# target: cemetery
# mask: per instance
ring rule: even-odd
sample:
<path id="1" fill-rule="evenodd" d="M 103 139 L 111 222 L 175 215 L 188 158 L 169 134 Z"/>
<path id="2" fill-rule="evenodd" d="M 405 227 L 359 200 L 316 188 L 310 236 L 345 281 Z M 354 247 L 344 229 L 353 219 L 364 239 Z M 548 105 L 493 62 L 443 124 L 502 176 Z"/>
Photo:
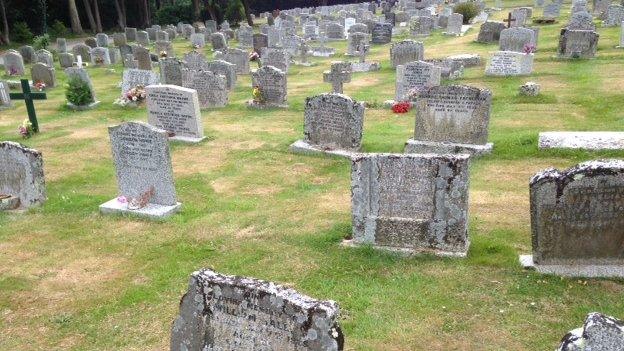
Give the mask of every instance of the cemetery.
<path id="1" fill-rule="evenodd" d="M 377 1 L 305 0 L 131 0 L 39 1 L 30 8 L 19 0 L 0 0 L 0 104 L 0 350 L 170 350 L 174 351 L 261 350 L 333 351 L 360 350 L 624 350 L 624 4 L 614 0 L 384 0 Z"/>

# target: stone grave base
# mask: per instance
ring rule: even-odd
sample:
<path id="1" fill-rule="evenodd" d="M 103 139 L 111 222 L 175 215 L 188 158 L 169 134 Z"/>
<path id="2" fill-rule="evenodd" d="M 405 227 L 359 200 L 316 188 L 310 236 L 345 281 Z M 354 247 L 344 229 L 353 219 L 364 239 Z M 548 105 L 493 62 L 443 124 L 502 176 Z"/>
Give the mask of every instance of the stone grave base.
<path id="1" fill-rule="evenodd" d="M 5 199 L 1 199 L 0 202 L 0 211 L 4 211 L 17 209 L 19 205 L 20 202 L 18 197 L 12 196 L 10 197 Z"/>
<path id="2" fill-rule="evenodd" d="M 469 243 L 466 247 L 466 251 L 462 252 L 447 251 L 425 248 L 403 248 L 387 246 L 372 245 L 373 248 L 392 252 L 397 253 L 404 256 L 413 256 L 427 254 L 433 255 L 441 257 L 447 257 L 466 258 L 469 245 Z M 349 247 L 357 247 L 368 246 L 371 244 L 360 244 L 353 241 L 355 240 L 343 240 L 340 246 Z"/>
<path id="3" fill-rule="evenodd" d="M 444 153 L 457 154 L 467 154 L 475 156 L 483 155 L 491 153 L 493 147 L 493 143 L 488 143 L 484 145 L 449 143 L 426 141 L 422 141 L 410 139 L 406 143 L 404 153 L 418 153 L 422 154 L 427 153 L 446 154 Z"/>
<path id="4" fill-rule="evenodd" d="M 75 111 L 83 111 L 92 109 L 96 107 L 100 104 L 100 101 L 96 101 L 87 105 L 82 105 L 78 106 L 68 102 L 67 105 L 68 108 Z"/>
<path id="5" fill-rule="evenodd" d="M 196 138 L 198 137 L 182 136 L 177 135 L 175 136 L 167 138 L 171 141 L 175 141 L 185 143 L 194 144 L 199 143 L 206 139 L 206 137 Z"/>
<path id="6" fill-rule="evenodd" d="M 599 278 L 602 277 L 624 277 L 624 266 L 616 265 L 567 265 L 563 264 L 559 265 L 555 264 L 551 265 L 545 265 L 535 264 L 533 260 L 533 255 L 519 255 L 519 261 L 523 268 L 528 269 L 533 269 L 542 274 L 551 274 L 560 276 L 571 277 Z"/>
<path id="7" fill-rule="evenodd" d="M 129 210 L 126 203 L 121 203 L 115 198 L 99 206 L 100 212 L 103 214 L 117 214 L 130 215 L 152 219 L 164 219 L 176 213 L 180 210 L 181 206 L 179 202 L 175 205 L 168 206 L 155 204 L 149 204 L 145 207 L 137 210 Z"/>
<path id="8" fill-rule="evenodd" d="M 301 154 L 316 155 L 321 154 L 325 154 L 338 156 L 342 157 L 349 158 L 349 159 L 358 152 L 339 149 L 330 149 L 322 148 L 318 146 L 310 144 L 303 140 L 299 140 L 291 144 L 289 148 L 291 152 Z"/>
<path id="9" fill-rule="evenodd" d="M 250 100 L 246 103 L 248 108 L 255 109 L 263 109 L 282 108 L 288 108 L 287 104 L 282 105 L 274 104 L 269 104 L 259 103 L 252 100 Z"/>
<path id="10" fill-rule="evenodd" d="M 353 63 L 352 64 L 352 72 L 364 72 L 379 71 L 381 67 L 379 62 L 355 62 Z"/>
<path id="11" fill-rule="evenodd" d="M 624 132 L 544 132 L 539 134 L 539 142 L 538 140 L 539 149 L 549 149 L 553 148 L 574 149 L 597 150 L 617 150 L 624 149 Z"/>

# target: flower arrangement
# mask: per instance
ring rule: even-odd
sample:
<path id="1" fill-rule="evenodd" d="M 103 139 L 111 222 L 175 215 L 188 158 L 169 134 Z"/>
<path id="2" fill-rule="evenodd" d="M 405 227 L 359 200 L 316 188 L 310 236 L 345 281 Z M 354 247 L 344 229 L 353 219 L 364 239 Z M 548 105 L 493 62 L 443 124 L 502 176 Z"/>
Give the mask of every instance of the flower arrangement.
<path id="1" fill-rule="evenodd" d="M 14 67 L 10 67 L 9 71 L 9 75 L 12 76 L 20 75 L 18 73 L 18 70 Z"/>
<path id="2" fill-rule="evenodd" d="M 524 53 L 528 55 L 534 53 L 536 49 L 536 46 L 531 44 L 525 44 L 523 48 Z"/>
<path id="3" fill-rule="evenodd" d="M 249 55 L 249 61 L 255 61 L 259 59 L 260 57 L 260 56 L 256 51 L 252 51 Z"/>
<path id="4" fill-rule="evenodd" d="M 37 81 L 33 86 L 37 91 L 41 91 L 45 90 L 46 86 L 46 84 L 45 83 L 41 81 Z"/>
<path id="5" fill-rule="evenodd" d="M 25 139 L 29 138 L 34 134 L 34 130 L 31 122 L 27 119 L 25 119 L 19 127 L 18 130 L 20 135 Z"/>
<path id="6" fill-rule="evenodd" d="M 418 98 L 421 91 L 427 88 L 425 87 L 416 87 L 409 90 L 408 91 L 403 97 L 403 100 L 406 101 L 414 101 Z"/>
<path id="7" fill-rule="evenodd" d="M 164 51 L 161 51 L 159 55 L 161 59 L 162 58 L 167 58 L 168 56 L 167 52 L 163 50 Z"/>
<path id="8" fill-rule="evenodd" d="M 254 86 L 252 93 L 254 103 L 264 103 L 265 101 L 264 97 L 261 90 L 259 86 Z"/>
<path id="9" fill-rule="evenodd" d="M 398 113 L 400 114 L 409 112 L 410 108 L 411 110 L 411 106 L 410 102 L 406 101 L 402 101 L 404 102 L 398 102 L 393 104 L 392 109 L 392 110 L 394 113 Z"/>
<path id="10" fill-rule="evenodd" d="M 100 65 L 104 64 L 104 59 L 101 57 L 95 57 L 94 62 L 95 60 L 95 64 Z"/>
<path id="11" fill-rule="evenodd" d="M 120 98 L 115 101 L 114 104 L 124 107 L 129 105 L 136 106 L 140 104 L 145 100 L 146 96 L 145 89 L 143 85 L 137 85 L 137 86 L 129 90 Z"/>

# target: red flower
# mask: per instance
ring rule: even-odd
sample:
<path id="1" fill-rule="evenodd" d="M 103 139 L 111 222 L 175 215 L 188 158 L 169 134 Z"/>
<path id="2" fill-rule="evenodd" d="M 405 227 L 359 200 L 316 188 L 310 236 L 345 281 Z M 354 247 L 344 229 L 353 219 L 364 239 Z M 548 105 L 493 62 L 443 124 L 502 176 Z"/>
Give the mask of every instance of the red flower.
<path id="1" fill-rule="evenodd" d="M 396 102 L 392 107 L 392 111 L 395 113 L 408 113 L 411 108 L 411 104 L 408 102 Z"/>

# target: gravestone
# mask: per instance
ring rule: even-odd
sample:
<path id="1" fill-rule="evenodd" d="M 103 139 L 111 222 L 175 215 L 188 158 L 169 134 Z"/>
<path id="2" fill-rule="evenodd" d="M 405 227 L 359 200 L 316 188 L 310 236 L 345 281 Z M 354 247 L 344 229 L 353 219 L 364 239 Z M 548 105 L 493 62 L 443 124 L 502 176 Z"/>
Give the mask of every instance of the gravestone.
<path id="1" fill-rule="evenodd" d="M 370 31 L 367 25 L 363 23 L 357 23 L 353 25 L 348 29 L 348 34 L 357 33 L 362 33 L 369 34 Z"/>
<path id="2" fill-rule="evenodd" d="M 159 63 L 160 71 L 160 80 L 161 84 L 182 86 L 182 75 L 181 71 L 183 66 L 181 61 L 175 58 L 168 57 L 160 59 Z"/>
<path id="3" fill-rule="evenodd" d="M 273 283 L 250 278 L 223 275 L 207 269 L 192 273 L 187 292 L 180 301 L 180 314 L 173 323 L 170 350 L 175 351 L 206 350 L 229 350 L 246 351 L 259 350 L 338 351 L 344 350 L 344 337 L 338 324 L 339 308 L 334 301 L 320 301 L 301 294 L 294 290 Z"/>
<path id="4" fill-rule="evenodd" d="M 167 132 L 142 122 L 125 122 L 117 126 L 109 127 L 109 132 L 113 158 L 116 170 L 119 197 L 100 205 L 100 211 L 104 214 L 132 214 L 154 219 L 167 217 L 178 211 L 182 205 L 177 200 L 173 177 Z"/>
<path id="5" fill-rule="evenodd" d="M 33 47 L 28 45 L 24 45 L 24 46 L 19 47 L 19 52 L 23 59 L 24 63 L 28 64 L 33 63 L 35 62 L 36 58 L 35 51 Z"/>
<path id="6" fill-rule="evenodd" d="M 576 132 L 570 131 L 568 132 L 543 132 L 539 133 L 538 145 L 539 149 L 549 149 L 554 148 L 592 150 L 624 150 L 624 132 Z"/>
<path id="7" fill-rule="evenodd" d="M 222 58 L 217 56 L 217 58 L 222 59 L 226 61 L 235 65 L 235 69 L 237 74 L 245 75 L 250 73 L 249 58 L 247 52 L 243 50 L 235 48 L 229 48 L 224 54 Z"/>
<path id="8" fill-rule="evenodd" d="M 7 75 L 12 76 L 17 76 L 24 75 L 25 73 L 24 61 L 22 55 L 18 52 L 14 50 L 7 50 L 3 57 L 5 70 Z"/>
<path id="9" fill-rule="evenodd" d="M 48 66 L 53 67 L 54 65 L 54 61 L 52 53 L 44 49 L 40 49 L 35 52 L 35 63 L 42 63 L 47 65 Z"/>
<path id="10" fill-rule="evenodd" d="M 333 93 L 343 94 L 343 84 L 351 82 L 352 68 L 352 64 L 349 62 L 332 62 L 330 71 L 323 72 L 323 81 L 327 83 L 331 83 Z"/>
<path id="11" fill-rule="evenodd" d="M 304 35 L 304 39 L 309 40 L 317 40 L 319 35 L 319 28 L 316 24 L 312 23 L 309 23 L 304 26 L 303 35 Z"/>
<path id="12" fill-rule="evenodd" d="M 521 256 L 522 266 L 535 268 L 538 272 L 566 276 L 601 277 L 624 277 L 624 253 L 621 249 L 624 244 L 624 232 L 622 228 L 624 224 L 624 160 L 601 160 L 582 163 L 564 171 L 548 169 L 536 174 L 530 181 L 530 197 L 532 240 L 532 256 Z"/>
<path id="13" fill-rule="evenodd" d="M 393 25 L 389 23 L 377 23 L 373 26 L 371 38 L 372 36 L 371 42 L 374 44 L 386 44 L 391 42 L 392 36 L 392 31 Z"/>
<path id="14" fill-rule="evenodd" d="M 487 142 L 492 97 L 492 93 L 487 89 L 482 89 L 474 87 L 459 85 L 450 85 L 446 86 L 435 86 L 419 92 L 415 103 L 416 119 L 414 137 L 406 142 L 405 153 L 463 153 L 479 155 L 491 152 L 493 144 Z"/>
<path id="15" fill-rule="evenodd" d="M 454 13 L 448 17 L 448 21 L 445 34 L 450 35 L 454 35 L 458 36 L 462 34 L 463 16 L 462 14 Z"/>
<path id="16" fill-rule="evenodd" d="M 169 32 L 160 30 L 156 32 L 156 36 L 155 40 L 158 41 L 163 41 L 167 42 L 171 40 L 169 36 Z M 205 37 L 204 39 L 204 46 L 205 44 Z"/>
<path id="17" fill-rule="evenodd" d="M 191 35 L 190 38 L 191 43 L 194 48 L 203 48 L 205 45 L 205 38 L 204 34 L 200 33 L 195 33 Z"/>
<path id="18" fill-rule="evenodd" d="M 260 33 L 255 33 L 257 34 L 253 34 L 253 39 L 252 37 L 253 43 L 253 48 L 259 55 L 261 52 L 262 48 L 267 47 L 268 47 L 268 37 L 266 34 Z"/>
<path id="19" fill-rule="evenodd" d="M 54 68 L 42 63 L 35 63 L 31 68 L 31 76 L 33 84 L 38 82 L 42 82 L 46 84 L 46 88 L 52 88 L 56 86 L 56 77 Z"/>
<path id="20" fill-rule="evenodd" d="M 123 95 L 128 91 L 133 88 L 140 85 L 144 87 L 149 85 L 158 84 L 159 82 L 159 78 L 157 73 L 152 71 L 137 69 L 133 69 L 124 69 L 123 74 L 121 89 L 121 95 Z"/>
<path id="21" fill-rule="evenodd" d="M 148 114 L 148 124 L 167 131 L 170 139 L 173 140 L 192 143 L 198 143 L 205 139 L 202 124 L 198 94 L 196 90 L 173 85 L 150 85 L 145 88 Z"/>
<path id="22" fill-rule="evenodd" d="M 138 68 L 142 70 L 152 70 L 152 65 L 151 56 L 149 51 L 150 50 L 146 48 L 141 46 L 137 46 L 133 47 L 133 53 L 134 59 L 138 61 Z"/>
<path id="23" fill-rule="evenodd" d="M 10 108 L 13 106 L 10 95 L 10 88 L 8 82 L 0 80 L 0 110 L 2 110 Z"/>
<path id="24" fill-rule="evenodd" d="M 241 48 L 248 49 L 253 47 L 253 28 L 247 25 L 243 26 L 242 26 L 236 31 L 237 39 L 239 43 L 239 47 Z"/>
<path id="25" fill-rule="evenodd" d="M 561 5 L 556 2 L 552 2 L 554 3 L 547 4 L 544 8 L 543 13 L 543 17 L 546 18 L 555 19 L 559 17 L 560 15 L 560 11 Z"/>
<path id="26" fill-rule="evenodd" d="M 593 17 L 590 13 L 586 11 L 581 11 L 583 12 L 578 12 L 572 15 L 568 24 L 566 28 L 570 30 L 595 30 L 596 27 L 593 21 Z"/>
<path id="27" fill-rule="evenodd" d="M 192 51 L 185 54 L 183 61 L 185 67 L 191 70 L 200 70 L 204 68 L 207 63 L 206 57 L 201 53 L 196 51 Z"/>
<path id="28" fill-rule="evenodd" d="M 619 26 L 624 20 L 624 6 L 617 4 L 610 4 L 606 12 L 606 18 L 604 22 L 604 26 L 608 27 L 615 26 Z"/>
<path id="29" fill-rule="evenodd" d="M 395 101 L 411 101 L 412 97 L 415 98 L 417 92 L 430 87 L 439 85 L 441 80 L 441 69 L 433 64 L 421 61 L 417 61 L 397 66 L 396 71 Z"/>
<path id="30" fill-rule="evenodd" d="M 127 45 L 127 39 L 125 33 L 114 33 L 113 36 L 113 42 L 114 46 L 119 47 L 124 46 L 122 45 Z"/>
<path id="31" fill-rule="evenodd" d="M 507 51 L 499 51 L 494 53 L 487 66 L 486 67 L 485 74 L 489 76 L 510 76 L 531 75 L 533 67 L 534 54 L 530 53 L 529 54 Z"/>
<path id="32" fill-rule="evenodd" d="M 282 46 L 282 33 L 280 29 L 272 26 L 268 28 L 267 39 L 267 43 L 269 48 L 277 48 Z"/>
<path id="33" fill-rule="evenodd" d="M 595 57 L 599 36 L 597 32 L 589 30 L 571 30 L 564 28 L 561 32 L 559 40 L 558 55 L 561 58 L 591 58 Z"/>
<path id="34" fill-rule="evenodd" d="M 125 33 L 127 40 L 127 41 L 132 42 L 136 41 L 137 30 L 136 28 L 126 27 L 125 29 Z"/>
<path id="35" fill-rule="evenodd" d="M 96 35 L 96 42 L 98 47 L 108 47 L 109 42 L 109 38 L 107 34 L 103 33 L 99 33 L 97 34 Z"/>
<path id="36" fill-rule="evenodd" d="M 516 27 L 521 27 L 525 26 L 527 19 L 527 13 L 521 9 L 514 9 L 510 12 L 512 21 L 511 20 L 510 26 L 511 28 Z"/>
<path id="37" fill-rule="evenodd" d="M 277 48 L 272 48 L 263 48 L 261 51 L 261 60 L 262 66 L 272 66 L 287 74 L 290 66 L 290 56 L 287 51 Z"/>
<path id="38" fill-rule="evenodd" d="M 304 139 L 298 141 L 291 145 L 291 151 L 301 153 L 312 153 L 327 152 L 346 155 L 360 150 L 363 130 L 364 112 L 364 103 L 356 102 L 344 94 L 326 93 L 306 98 L 304 110 Z"/>
<path id="39" fill-rule="evenodd" d="M 620 350 L 624 349 L 624 321 L 596 312 L 591 312 L 586 317 L 583 327 L 572 330 L 563 337 L 556 351 L 581 351 L 585 350 L 592 351 L 603 351 Z"/>
<path id="40" fill-rule="evenodd" d="M 86 83 L 89 88 L 91 99 L 90 103 L 83 108 L 91 108 L 99 104 L 97 100 L 94 88 L 91 80 L 87 70 L 81 67 L 67 67 L 64 71 L 68 78 L 68 80 L 73 78 L 77 78 L 81 80 Z M 81 108 L 82 107 L 77 107 L 68 102 L 69 107 Z"/>
<path id="41" fill-rule="evenodd" d="M 155 44 L 155 48 L 156 52 L 160 58 L 174 58 L 175 56 L 175 52 L 172 43 L 169 41 L 156 41 Z"/>
<path id="42" fill-rule="evenodd" d="M 528 28 L 515 27 L 513 28 L 508 28 L 501 31 L 500 36 L 499 45 L 500 51 L 505 51 L 524 52 L 526 46 L 531 45 L 534 39 L 534 31 Z"/>
<path id="43" fill-rule="evenodd" d="M 91 61 L 93 65 L 100 66 L 107 66 L 111 64 L 111 61 L 109 53 L 109 49 L 106 47 L 96 47 L 91 50 Z"/>
<path id="44" fill-rule="evenodd" d="M 149 47 L 150 43 L 150 40 L 148 32 L 144 31 L 137 31 L 136 36 L 136 42 L 140 45 L 145 47 Z"/>
<path id="45" fill-rule="evenodd" d="M 217 30 L 217 26 L 216 21 L 212 20 L 206 20 L 205 22 L 205 26 L 207 30 L 208 31 L 212 33 L 216 32 Z"/>
<path id="46" fill-rule="evenodd" d="M 76 59 L 79 55 L 85 62 L 91 62 L 91 56 L 90 51 L 91 53 L 91 48 L 84 44 L 81 43 L 77 44 L 72 47 L 72 51 Z"/>
<path id="47" fill-rule="evenodd" d="M 67 46 L 66 39 L 64 38 L 57 38 L 56 42 L 57 46 L 57 49 L 58 53 L 66 53 L 67 51 Z"/>
<path id="48" fill-rule="evenodd" d="M 97 47 L 97 42 L 95 38 L 91 37 L 84 39 L 85 46 L 86 45 L 90 47 L 90 48 L 94 48 Z"/>
<path id="49" fill-rule="evenodd" d="M 227 42 L 225 37 L 223 33 L 217 32 L 210 35 L 213 50 L 222 50 L 227 48 Z"/>
<path id="50" fill-rule="evenodd" d="M 424 61 L 435 65 L 440 68 L 441 72 L 441 77 L 443 78 L 452 80 L 457 79 L 463 76 L 464 66 L 461 60 L 452 60 L 447 58 L 445 59 L 428 59 Z"/>
<path id="51" fill-rule="evenodd" d="M 225 77 L 207 70 L 191 70 L 184 68 L 182 70 L 182 82 L 184 87 L 193 89 L 197 91 L 199 102 L 201 108 L 212 108 L 225 107 L 228 103 L 228 91 Z"/>
<path id="52" fill-rule="evenodd" d="M 432 17 L 428 16 L 414 16 L 410 21 L 410 32 L 411 36 L 415 37 L 422 36 L 428 36 L 430 35 L 434 25 L 434 21 Z"/>
<path id="53" fill-rule="evenodd" d="M 486 21 L 481 25 L 479 33 L 476 41 L 483 43 L 498 43 L 499 41 L 501 32 L 505 29 L 505 23 L 498 21 Z"/>
<path id="54" fill-rule="evenodd" d="M 222 60 L 214 60 L 205 64 L 205 69 L 219 75 L 225 76 L 226 80 L 226 85 L 228 90 L 233 90 L 235 86 L 237 80 L 237 76 L 235 68 L 235 65 L 229 62 Z"/>
<path id="55" fill-rule="evenodd" d="M 255 99 L 248 102 L 248 106 L 254 108 L 281 107 L 287 107 L 287 77 L 285 72 L 273 66 L 263 65 L 262 67 L 252 72 L 252 87 L 258 89 L 262 99 Z"/>
<path id="56" fill-rule="evenodd" d="M 376 248 L 407 254 L 428 253 L 443 256 L 465 257 L 469 248 L 468 229 L 468 212 L 469 156 L 464 154 L 454 155 L 435 155 L 431 154 L 419 155 L 393 154 L 362 154 L 352 158 L 351 180 L 353 233 L 351 239 L 343 242 L 347 246 L 371 245 Z"/>
<path id="57" fill-rule="evenodd" d="M 344 26 L 338 23 L 332 22 L 328 24 L 327 25 L 325 31 L 328 40 L 343 40 L 345 37 L 345 31 Z"/>
<path id="58" fill-rule="evenodd" d="M 358 48 L 363 42 L 366 46 L 369 41 L 369 37 L 367 33 L 355 32 L 357 33 L 352 33 L 348 35 L 347 51 L 346 55 L 357 56 L 359 55 Z"/>
<path id="59" fill-rule="evenodd" d="M 403 40 L 403 41 L 392 43 L 390 49 L 390 56 L 392 67 L 395 68 L 400 65 L 419 60 L 423 60 L 424 54 L 424 46 L 422 42 L 418 42 L 411 40 Z"/>
<path id="60" fill-rule="evenodd" d="M 44 173 L 42 154 L 38 151 L 14 142 L 6 141 L 0 143 L 0 210 L 25 209 L 35 206 L 42 205 L 46 200 Z"/>

